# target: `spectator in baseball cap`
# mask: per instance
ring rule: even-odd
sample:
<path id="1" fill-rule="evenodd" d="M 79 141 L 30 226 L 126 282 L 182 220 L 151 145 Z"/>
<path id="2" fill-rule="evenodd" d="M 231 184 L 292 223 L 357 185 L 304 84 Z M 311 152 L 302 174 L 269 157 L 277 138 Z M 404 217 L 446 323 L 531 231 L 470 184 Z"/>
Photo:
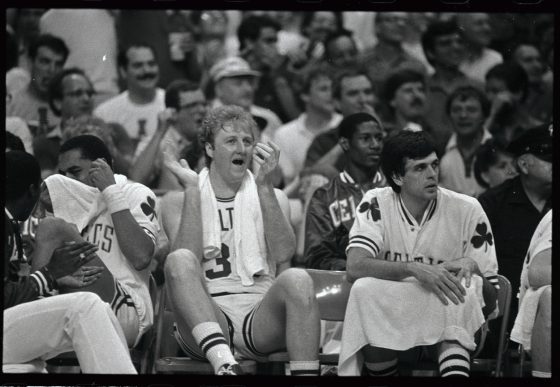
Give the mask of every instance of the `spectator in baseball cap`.
<path id="1" fill-rule="evenodd" d="M 510 179 L 480 195 L 479 200 L 489 219 L 493 233 L 500 273 L 509 279 L 515 294 L 519 288 L 521 271 L 530 240 L 539 222 L 552 206 L 552 124 L 547 124 L 534 127 L 523 132 L 511 142 L 507 149 L 515 158 L 514 164 L 519 174 L 516 178 Z M 512 303 L 509 330 L 517 313 L 518 306 L 516 297 L 512 297 Z"/>
<path id="2" fill-rule="evenodd" d="M 209 73 L 213 94 L 215 96 L 210 105 L 212 109 L 223 105 L 237 105 L 250 112 L 259 125 L 261 140 L 265 142 L 271 140 L 275 131 L 282 124 L 280 119 L 273 111 L 254 104 L 255 94 L 261 74 L 261 72 L 252 69 L 247 61 L 240 57 L 229 57 L 218 61 L 210 68 Z"/>
<path id="3" fill-rule="evenodd" d="M 544 124 L 525 131 L 513 140 L 508 147 L 508 151 L 517 157 L 527 154 L 531 154 L 544 161 L 552 162 L 552 140 L 553 124 Z"/>

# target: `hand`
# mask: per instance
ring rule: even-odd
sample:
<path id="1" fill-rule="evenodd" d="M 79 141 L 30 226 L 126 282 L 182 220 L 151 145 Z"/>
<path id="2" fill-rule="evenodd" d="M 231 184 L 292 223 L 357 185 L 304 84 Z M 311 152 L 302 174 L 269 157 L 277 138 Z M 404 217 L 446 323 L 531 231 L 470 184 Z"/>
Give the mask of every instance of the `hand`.
<path id="1" fill-rule="evenodd" d="M 93 186 L 97 188 L 102 191 L 109 186 L 115 184 L 115 180 L 113 172 L 111 168 L 104 159 L 98 158 L 92 162 L 89 171 L 89 179 Z"/>
<path id="2" fill-rule="evenodd" d="M 166 109 L 158 113 L 158 120 L 157 131 L 165 134 L 169 128 L 175 124 L 176 120 L 176 110 L 173 108 L 166 108 Z"/>
<path id="3" fill-rule="evenodd" d="M 444 305 L 448 305 L 447 298 L 455 304 L 459 304 L 459 302 L 464 302 L 464 296 L 466 292 L 458 279 L 449 271 L 441 265 L 431 265 L 419 263 L 415 265 L 414 275 L 422 285 L 424 287 L 435 293 Z"/>
<path id="4" fill-rule="evenodd" d="M 73 289 L 77 289 L 89 286 L 96 282 L 101 276 L 105 268 L 98 266 L 83 266 L 75 272 L 73 274 L 62 277 L 57 280 L 57 283 L 60 288 Z"/>
<path id="5" fill-rule="evenodd" d="M 478 265 L 473 259 L 468 257 L 462 258 L 442 263 L 442 266 L 454 274 L 459 281 L 463 278 L 465 278 L 465 287 L 468 288 L 470 287 L 471 279 L 472 275 L 475 274 L 481 275 Z"/>
<path id="6" fill-rule="evenodd" d="M 257 143 L 253 150 L 253 159 L 257 164 L 258 166 L 254 172 L 255 174 L 255 182 L 259 185 L 269 183 L 274 171 L 278 164 L 280 152 L 280 148 L 269 140 L 266 145 L 262 143 Z"/>
<path id="7" fill-rule="evenodd" d="M 63 246 L 54 250 L 50 261 L 46 266 L 51 275 L 56 279 L 66 276 L 77 271 L 81 266 L 97 257 L 96 251 L 98 250 L 98 247 L 86 241 L 78 242 L 71 241 L 69 242 L 65 242 Z"/>
<path id="8" fill-rule="evenodd" d="M 163 152 L 163 160 L 164 164 L 169 171 L 178 179 L 180 184 L 185 188 L 191 188 L 198 187 L 198 174 L 192 170 L 185 159 L 181 159 L 180 161 L 177 161 L 175 156 L 166 148 Z"/>

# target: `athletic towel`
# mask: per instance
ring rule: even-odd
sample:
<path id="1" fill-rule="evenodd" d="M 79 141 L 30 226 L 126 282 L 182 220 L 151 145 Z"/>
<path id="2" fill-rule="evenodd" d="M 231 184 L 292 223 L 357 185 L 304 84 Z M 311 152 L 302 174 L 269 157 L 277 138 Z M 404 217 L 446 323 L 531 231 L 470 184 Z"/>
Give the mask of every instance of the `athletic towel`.
<path id="1" fill-rule="evenodd" d="M 482 293 L 482 280 L 478 275 L 473 277 L 464 302 L 457 305 L 450 303 L 446 307 L 435 294 L 421 286 L 417 280 L 411 277 L 401 281 L 392 281 L 373 278 L 362 278 L 354 283 L 350 294 L 344 322 L 338 372 L 340 376 L 359 376 L 363 360 L 360 349 L 368 344 L 379 347 L 401 351 L 419 346 L 431 345 L 446 340 L 456 340 L 468 350 L 475 350 L 474 334 L 484 322 L 482 311 L 484 304 Z"/>
<path id="2" fill-rule="evenodd" d="M 518 343 L 523 344 L 524 350 L 531 351 L 531 341 L 533 328 L 535 321 L 538 306 L 541 295 L 545 289 L 550 287 L 553 285 L 548 285 L 536 289 L 530 288 L 525 291 L 525 294 L 521 302 L 511 335 L 511 340 Z"/>
<path id="3" fill-rule="evenodd" d="M 264 235 L 263 221 L 257 189 L 252 173 L 248 170 L 234 200 L 234 215 L 233 224 L 235 244 L 235 249 L 237 253 L 236 266 L 237 272 L 240 277 L 243 286 L 250 286 L 254 284 L 253 276 L 257 274 L 274 275 L 274 268 L 268 265 Z M 219 256 L 221 249 L 221 234 L 219 224 L 216 198 L 210 182 L 209 169 L 205 168 L 199 174 L 199 186 L 201 198 L 201 208 L 203 216 L 203 253 L 205 259 L 213 259 Z"/>
<path id="4" fill-rule="evenodd" d="M 80 182 L 59 174 L 55 174 L 48 177 L 45 181 L 49 192 L 52 205 L 55 210 L 55 216 L 75 224 L 80 232 L 88 225 L 91 220 L 96 218 L 100 213 L 106 209 L 106 205 L 100 192 L 97 188 L 89 186 Z M 123 175 L 115 174 L 115 178 L 116 184 L 123 185 L 127 182 L 127 178 Z"/>

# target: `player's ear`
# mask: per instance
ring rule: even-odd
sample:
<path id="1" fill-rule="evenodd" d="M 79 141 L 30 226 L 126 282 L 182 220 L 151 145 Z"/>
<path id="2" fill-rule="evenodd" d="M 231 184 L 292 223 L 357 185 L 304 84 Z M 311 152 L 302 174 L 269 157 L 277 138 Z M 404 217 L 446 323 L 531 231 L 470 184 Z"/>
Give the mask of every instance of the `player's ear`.
<path id="1" fill-rule="evenodd" d="M 339 139 L 339 143 L 342 148 L 345 152 L 348 152 L 349 150 L 349 143 L 348 139 L 344 137 L 340 137 Z"/>
<path id="2" fill-rule="evenodd" d="M 210 143 L 206 142 L 205 145 L 205 149 L 207 154 L 210 158 L 214 158 L 213 157 L 214 146 Z"/>
<path id="3" fill-rule="evenodd" d="M 395 184 L 400 187 L 403 185 L 403 177 L 396 173 L 393 173 L 392 177 L 391 177 Z"/>

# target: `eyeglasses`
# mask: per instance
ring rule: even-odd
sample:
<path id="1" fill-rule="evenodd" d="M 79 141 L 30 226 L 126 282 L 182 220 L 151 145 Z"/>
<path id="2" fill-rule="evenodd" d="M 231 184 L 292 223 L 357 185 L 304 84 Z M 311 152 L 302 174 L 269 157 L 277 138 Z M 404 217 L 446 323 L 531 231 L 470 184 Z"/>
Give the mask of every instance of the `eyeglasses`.
<path id="1" fill-rule="evenodd" d="M 74 98 L 79 98 L 85 95 L 86 95 L 90 98 L 95 95 L 95 91 L 91 89 L 85 90 L 81 89 L 66 93 L 63 95 L 68 96 Z"/>

